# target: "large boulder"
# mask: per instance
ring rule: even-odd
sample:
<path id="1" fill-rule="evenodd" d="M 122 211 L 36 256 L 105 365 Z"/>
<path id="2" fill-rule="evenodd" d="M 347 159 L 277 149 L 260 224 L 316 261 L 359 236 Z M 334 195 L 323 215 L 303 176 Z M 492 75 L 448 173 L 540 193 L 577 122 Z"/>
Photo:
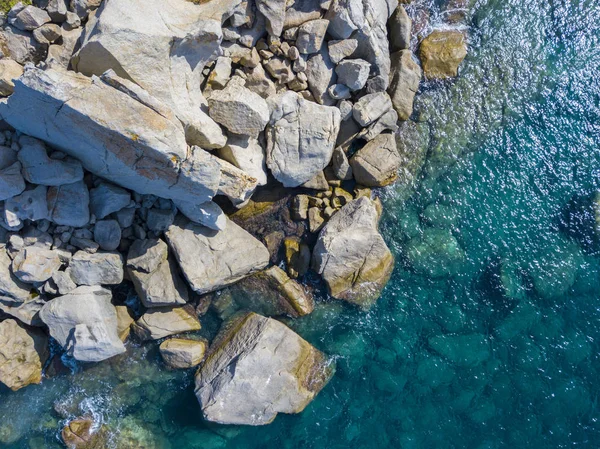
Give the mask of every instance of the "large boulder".
<path id="1" fill-rule="evenodd" d="M 392 54 L 391 57 L 392 62 L 391 81 L 388 92 L 391 98 L 393 107 L 397 111 L 399 120 L 407 120 L 412 115 L 414 98 L 418 90 L 422 74 L 421 69 L 415 61 L 413 61 L 411 50 L 402 50 Z"/>
<path id="2" fill-rule="evenodd" d="M 184 200 L 200 203 L 210 200 L 220 190 L 223 166 L 217 158 L 198 148 L 189 152 L 182 126 L 170 108 L 130 81 L 118 77 L 111 71 L 98 78 L 89 78 L 77 73 L 50 68 L 46 70 L 30 67 L 16 83 L 13 95 L 0 103 L 0 117 L 19 131 L 45 141 L 78 159 L 86 169 L 101 177 L 142 194 L 153 194 L 160 197 Z M 243 172 L 227 172 L 226 177 L 245 186 L 247 180 L 240 178 Z"/>
<path id="3" fill-rule="evenodd" d="M 379 214 L 375 203 L 367 197 L 362 197 L 345 205 L 330 220 L 321 231 L 313 252 L 312 265 L 314 270 L 321 274 L 332 296 L 363 306 L 369 306 L 379 297 L 393 270 L 394 259 L 378 230 Z"/>
<path id="4" fill-rule="evenodd" d="M 333 367 L 327 357 L 283 324 L 273 319 L 263 317 L 253 312 L 245 315 L 237 316 L 225 324 L 213 343 L 205 361 L 196 375 L 196 395 L 200 403 L 204 418 L 210 421 L 226 424 L 249 425 L 263 425 L 272 422 L 278 413 L 300 413 L 326 384 L 333 373 Z"/>
<path id="5" fill-rule="evenodd" d="M 275 178 L 287 187 L 294 187 L 304 184 L 325 168 L 330 163 L 340 126 L 341 119 L 340 110 L 334 107 L 324 106 L 305 100 L 294 92 L 287 92 L 272 99 L 271 104 L 273 109 L 270 124 L 266 131 L 267 139 L 267 165 Z"/>
<path id="6" fill-rule="evenodd" d="M 149 310 L 136 321 L 132 326 L 134 333 L 142 340 L 157 340 L 171 335 L 200 330 L 201 326 L 197 317 L 193 312 L 193 308 L 185 307 L 170 307 L 154 308 Z"/>
<path id="7" fill-rule="evenodd" d="M 171 107 L 184 125 L 188 142 L 206 148 L 218 148 L 223 146 L 226 140 L 222 130 L 206 113 L 206 102 L 200 89 L 203 70 L 206 64 L 219 56 L 219 48 L 222 38 L 221 24 L 242 0 L 227 0 L 216 2 L 195 2 L 184 0 L 112 0 L 105 2 L 87 24 L 81 48 L 71 61 L 75 70 L 88 75 L 99 75 L 112 68 L 119 76 L 133 81 L 152 95 Z"/>
<path id="8" fill-rule="evenodd" d="M 92 254 L 82 250 L 74 254 L 69 264 L 69 271 L 71 278 L 75 284 L 91 286 L 98 285 L 119 285 L 123 280 L 124 275 L 123 266 L 123 257 L 119 252 L 101 251 Z"/>
<path id="9" fill-rule="evenodd" d="M 269 252 L 265 246 L 251 235 L 232 221 L 228 220 L 226 228 L 221 231 L 217 231 L 179 219 L 165 234 L 169 245 L 174 254 L 185 277 L 194 291 L 199 294 L 204 294 L 219 289 L 236 282 L 251 274 L 264 268 L 269 264 Z"/>
<path id="10" fill-rule="evenodd" d="M 16 277 L 23 282 L 28 283 L 43 282 L 51 278 L 54 273 L 58 271 L 62 264 L 58 252 L 39 246 L 30 246 L 22 249 L 15 255 L 12 265 L 12 270 Z"/>
<path id="11" fill-rule="evenodd" d="M 467 39 L 464 32 L 455 30 L 437 30 L 428 35 L 421 43 L 419 50 L 419 54 L 425 76 L 430 79 L 444 79 L 458 76 L 458 67 L 467 55 Z"/>
<path id="12" fill-rule="evenodd" d="M 352 169 L 353 176 L 359 184 L 370 187 L 380 187 L 388 185 L 396 180 L 401 161 L 396 145 L 396 141 L 394 135 L 385 133 L 379 135 L 369 142 L 361 149 L 353 155 L 349 162 Z"/>
<path id="13" fill-rule="evenodd" d="M 96 362 L 101 361 L 125 352 L 125 348 L 119 337 L 117 323 L 117 314 L 115 308 L 111 303 L 112 295 L 110 291 L 98 286 L 86 287 L 77 287 L 70 294 L 58 297 L 47 303 L 40 312 L 41 319 L 48 327 L 51 335 L 65 349 L 68 354 L 81 361 Z"/>
<path id="14" fill-rule="evenodd" d="M 127 259 L 128 274 L 134 285 L 139 298 L 146 307 L 152 307 L 185 304 L 188 300 L 187 286 L 178 273 L 176 262 L 173 257 L 169 257 L 167 244 L 161 240 L 156 239 L 152 240 L 137 240 L 130 247 Z"/>
<path id="15" fill-rule="evenodd" d="M 39 384 L 42 379 L 42 369 L 49 355 L 48 342 L 47 336 L 39 330 L 26 328 L 13 319 L 0 322 L 0 382 L 15 391 L 30 384 Z"/>

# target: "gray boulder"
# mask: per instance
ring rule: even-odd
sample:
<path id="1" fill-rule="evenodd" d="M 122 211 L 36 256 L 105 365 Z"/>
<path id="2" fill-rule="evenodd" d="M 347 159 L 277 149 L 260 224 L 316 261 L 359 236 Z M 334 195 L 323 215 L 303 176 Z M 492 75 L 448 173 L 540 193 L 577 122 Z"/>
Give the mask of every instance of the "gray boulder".
<path id="1" fill-rule="evenodd" d="M 200 403 L 203 416 L 206 420 L 226 424 L 249 425 L 265 425 L 273 421 L 278 413 L 299 413 L 309 404 L 330 379 L 334 370 L 330 360 L 323 354 L 283 324 L 273 319 L 263 317 L 254 313 L 234 317 L 223 326 L 196 376 L 196 395 Z"/>
<path id="2" fill-rule="evenodd" d="M 5 201 L 4 219 L 9 226 L 19 226 L 25 220 L 37 221 L 49 218 L 47 198 L 47 187 L 40 185 L 32 189 L 26 190 L 23 193 Z"/>
<path id="3" fill-rule="evenodd" d="M 394 259 L 378 230 L 379 213 L 374 202 L 365 196 L 344 205 L 321 230 L 313 252 L 312 265 L 313 269 L 322 276 L 332 296 L 363 306 L 370 306 L 379 297 L 393 270 Z"/>
<path id="4" fill-rule="evenodd" d="M 286 0 L 256 0 L 256 6 L 259 12 L 263 15 L 266 20 L 266 28 L 269 34 L 277 37 L 282 34 L 286 15 L 286 7 L 287 3 Z"/>
<path id="5" fill-rule="evenodd" d="M 121 228 L 119 224 L 116 220 L 98 220 L 94 226 L 94 241 L 98 244 L 101 249 L 108 251 L 113 251 L 118 248 L 121 240 Z"/>
<path id="6" fill-rule="evenodd" d="M 414 98 L 418 90 L 420 81 L 422 77 L 422 73 L 421 69 L 412 57 L 412 52 L 409 50 L 402 50 L 392 54 L 391 57 L 392 62 L 391 81 L 388 91 L 392 101 L 393 106 L 397 113 L 400 120 L 407 120 L 412 115 Z"/>
<path id="7" fill-rule="evenodd" d="M 364 87 L 368 79 L 371 67 L 370 63 L 361 59 L 347 59 L 337 64 L 336 71 L 338 78 L 338 82 L 347 86 L 353 91 L 358 91 Z"/>
<path id="8" fill-rule="evenodd" d="M 131 196 L 128 191 L 112 184 L 108 183 L 102 183 L 90 190 L 90 209 L 97 219 L 102 219 L 114 212 L 116 212 L 128 206 L 131 201 Z"/>
<path id="9" fill-rule="evenodd" d="M 308 101 L 293 92 L 287 92 L 272 99 L 271 104 L 273 109 L 270 124 L 266 131 L 267 139 L 267 165 L 275 178 L 287 187 L 295 187 L 301 185 L 310 180 L 327 166 L 331 159 L 341 120 L 339 109 L 333 107 L 323 106 Z"/>
<path id="10" fill-rule="evenodd" d="M 0 248 L 0 300 L 9 305 L 16 304 L 20 304 L 31 299 L 31 287 L 22 282 L 12 273 L 11 268 L 12 261 L 8 255 L 3 244 Z"/>
<path id="11" fill-rule="evenodd" d="M 193 313 L 194 309 L 187 307 L 165 307 L 161 308 L 155 308 L 151 309 L 144 314 L 132 325 L 133 332 L 142 340 L 156 340 L 177 334 L 196 331 L 201 329 L 200 323 L 196 315 Z"/>
<path id="12" fill-rule="evenodd" d="M 14 7 L 9 17 L 9 23 L 20 30 L 26 31 L 30 31 L 40 27 L 46 23 L 51 22 L 51 18 L 45 10 L 32 5 L 28 5 L 17 11 Z"/>
<path id="13" fill-rule="evenodd" d="M 341 40 L 332 40 L 328 42 L 328 46 L 329 54 L 331 61 L 335 64 L 337 64 L 344 59 L 352 55 L 356 50 L 358 46 L 358 41 L 355 39 L 345 39 Z"/>
<path id="14" fill-rule="evenodd" d="M 398 6 L 390 18 L 388 22 L 390 47 L 392 52 L 409 49 L 410 46 L 412 22 L 407 13 L 403 5 L 398 5 Z"/>
<path id="15" fill-rule="evenodd" d="M 83 169 L 80 162 L 74 159 L 67 157 L 61 160 L 52 159 L 48 156 L 44 142 L 40 140 L 27 136 L 21 136 L 19 140 L 21 148 L 18 154 L 18 158 L 22 166 L 22 173 L 24 177 L 28 182 L 47 186 L 57 186 L 74 183 L 83 179 Z"/>
<path id="16" fill-rule="evenodd" d="M 21 173 L 21 165 L 18 161 L 9 166 L 0 170 L 0 201 L 8 199 L 20 194 L 24 191 L 26 186 L 25 181 Z"/>
<path id="17" fill-rule="evenodd" d="M 134 285 L 139 298 L 146 307 L 172 306 L 185 304 L 188 300 L 187 286 L 178 273 L 177 265 L 173 257 L 169 257 L 167 244 L 160 240 L 136 240 L 129 249 L 127 261 L 128 274 Z"/>
<path id="18" fill-rule="evenodd" d="M 331 85 L 336 84 L 337 80 L 337 76 L 335 72 L 335 65 L 330 58 L 327 48 L 323 47 L 320 52 L 310 57 L 307 62 L 306 72 L 309 89 L 318 104 L 331 105 L 335 104 L 335 100 L 330 97 L 327 91 Z"/>
<path id="19" fill-rule="evenodd" d="M 44 305 L 46 304 L 46 301 L 38 298 L 29 300 L 25 302 L 17 304 L 10 301 L 5 301 L 4 298 L 0 297 L 0 312 L 12 317 L 26 325 L 36 327 L 43 327 L 44 324 L 39 317 L 39 313 Z"/>
<path id="20" fill-rule="evenodd" d="M 148 211 L 146 223 L 149 231 L 159 234 L 167 230 L 171 226 L 175 219 L 176 211 L 172 209 L 164 210 L 166 209 L 159 209 L 153 208 Z"/>
<path id="21" fill-rule="evenodd" d="M 46 304 L 40 312 L 40 317 L 48 327 L 51 335 L 65 349 L 67 353 L 79 361 L 94 362 L 101 361 L 125 352 L 125 348 L 119 337 L 117 329 L 117 314 L 115 308 L 111 303 L 112 294 L 109 290 L 96 286 L 79 287 L 69 294 L 54 299 Z"/>
<path id="22" fill-rule="evenodd" d="M 165 363 L 172 368 L 181 369 L 185 369 L 194 367 L 200 364 L 204 358 L 208 345 L 205 340 L 193 340 L 176 338 L 172 338 L 162 342 L 159 348 L 161 356 Z"/>
<path id="23" fill-rule="evenodd" d="M 92 286 L 97 285 L 119 285 L 123 280 L 123 258 L 119 252 L 98 252 L 91 254 L 85 251 L 78 251 L 73 256 L 69 265 L 69 271 L 71 278 L 75 284 L 80 285 Z"/>
<path id="24" fill-rule="evenodd" d="M 30 62 L 37 63 L 45 59 L 47 47 L 45 45 L 38 43 L 30 32 L 22 31 L 10 26 L 6 26 L 0 29 L 0 53 L 5 58 L 11 59 L 22 65 Z"/>
<path id="25" fill-rule="evenodd" d="M 31 283 L 44 282 L 50 278 L 63 265 L 57 252 L 43 247 L 35 246 L 28 246 L 19 251 L 14 258 L 12 264 L 12 271 L 17 278 L 26 283 Z"/>
<path id="26" fill-rule="evenodd" d="M 265 154 L 264 150 L 257 139 L 244 136 L 234 135 L 230 135 L 226 145 L 222 149 L 218 150 L 219 157 L 227 161 L 257 179 L 258 186 L 267 184 L 267 169 L 265 159 Z"/>
<path id="27" fill-rule="evenodd" d="M 390 96 L 385 92 L 378 92 L 374 93 L 368 94 L 359 99 L 355 104 L 353 110 L 353 118 L 358 124 L 364 127 L 369 125 L 375 121 L 392 108 L 392 102 Z"/>
<path id="28" fill-rule="evenodd" d="M 320 19 L 308 21 L 299 26 L 298 31 L 298 35 L 296 41 L 296 48 L 303 54 L 311 54 L 319 52 L 324 42 L 325 35 L 329 24 L 329 20 Z"/>
<path id="29" fill-rule="evenodd" d="M 390 184 L 396 180 L 398 176 L 398 171 L 402 162 L 396 146 L 396 141 L 393 134 L 380 134 L 353 155 L 350 161 L 354 178 L 358 183 L 368 187 L 382 187 Z"/>
<path id="30" fill-rule="evenodd" d="M 180 212 L 191 221 L 217 231 L 224 230 L 227 224 L 227 217 L 220 207 L 215 203 L 211 201 L 200 204 L 196 204 L 183 201 L 174 200 L 174 203 Z"/>
<path id="31" fill-rule="evenodd" d="M 202 226 L 179 220 L 165 233 L 169 246 L 174 254 L 185 277 L 194 291 L 199 294 L 204 294 L 219 289 L 236 282 L 253 273 L 266 267 L 269 263 L 270 256 L 266 247 L 259 241 L 233 222 L 228 219 L 226 229 L 218 232 Z"/>
<path id="32" fill-rule="evenodd" d="M 50 220 L 59 225 L 78 227 L 86 226 L 90 219 L 89 200 L 89 192 L 86 185 L 82 180 L 74 183 L 58 186 L 50 187 L 47 193 L 48 215 Z"/>

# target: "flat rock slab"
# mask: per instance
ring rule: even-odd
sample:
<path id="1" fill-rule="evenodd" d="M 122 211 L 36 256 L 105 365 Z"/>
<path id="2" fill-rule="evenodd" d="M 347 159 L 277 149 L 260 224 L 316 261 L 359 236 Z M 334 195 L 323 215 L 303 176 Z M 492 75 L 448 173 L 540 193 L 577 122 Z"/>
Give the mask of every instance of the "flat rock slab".
<path id="1" fill-rule="evenodd" d="M 395 137 L 393 134 L 380 134 L 355 153 L 350 160 L 350 164 L 354 177 L 359 184 L 369 187 L 382 187 L 390 184 L 396 180 L 398 176 L 398 171 L 401 163 L 401 159 L 397 149 Z"/>
<path id="2" fill-rule="evenodd" d="M 119 285 L 123 280 L 123 258 L 119 252 L 98 252 L 91 254 L 85 251 L 77 251 L 71 260 L 69 266 L 69 271 L 74 284 L 91 286 L 98 285 Z"/>
<path id="3" fill-rule="evenodd" d="M 236 282 L 251 274 L 264 268 L 269 264 L 270 253 L 263 244 L 228 218 L 226 229 L 217 231 L 179 219 L 165 234 L 167 241 L 177 260 L 185 277 L 194 291 L 199 294 L 204 294 L 219 289 Z"/>
<path id="4" fill-rule="evenodd" d="M 278 413 L 300 413 L 327 383 L 333 373 L 333 366 L 327 357 L 282 323 L 254 313 L 233 317 L 224 325 L 212 345 L 205 361 L 196 375 L 196 395 L 200 403 L 204 418 L 210 421 L 226 424 L 262 425 L 271 423 Z"/>
<path id="5" fill-rule="evenodd" d="M 193 340 L 176 338 L 172 338 L 162 342 L 159 348 L 161 356 L 166 364 L 173 368 L 182 369 L 191 368 L 200 364 L 203 360 L 209 344 L 203 340 Z"/>
<path id="6" fill-rule="evenodd" d="M 155 340 L 181 333 L 196 331 L 201 329 L 200 322 L 193 312 L 193 308 L 183 307 L 163 307 L 161 308 L 155 308 L 150 310 L 140 317 L 132 326 L 134 333 L 142 340 Z"/>
<path id="7" fill-rule="evenodd" d="M 43 282 L 51 278 L 54 273 L 58 271 L 62 264 L 58 252 L 47 249 L 43 247 L 35 246 L 29 246 L 19 251 L 13 260 L 12 267 L 13 272 L 21 281 L 26 283 Z"/>

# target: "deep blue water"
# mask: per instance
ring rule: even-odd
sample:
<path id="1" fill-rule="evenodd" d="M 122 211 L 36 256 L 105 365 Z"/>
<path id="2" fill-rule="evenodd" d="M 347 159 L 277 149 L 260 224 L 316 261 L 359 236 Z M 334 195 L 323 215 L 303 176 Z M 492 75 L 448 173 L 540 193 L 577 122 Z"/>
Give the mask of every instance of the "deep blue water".
<path id="1" fill-rule="evenodd" d="M 469 23 L 470 49 L 457 81 L 423 85 L 417 100 L 415 116 L 430 158 L 414 194 L 407 203 L 401 185 L 381 191 L 386 211 L 381 225 L 384 236 L 397 257 L 396 270 L 381 299 L 369 313 L 323 298 L 313 315 L 289 324 L 311 343 L 337 358 L 337 374 L 302 415 L 279 416 L 272 425 L 255 428 L 209 425 L 201 422 L 191 383 L 193 374 L 162 370 L 154 347 L 130 347 L 131 357 L 102 364 L 13 393 L 0 389 L 0 447 L 30 449 L 59 447 L 58 433 L 64 418 L 91 412 L 128 438 L 126 448 L 162 449 L 261 448 L 520 448 L 599 447 L 600 339 L 600 237 L 594 234 L 589 199 L 600 187 L 600 1 L 538 0 L 479 0 Z M 443 17 L 432 3 L 432 26 L 438 26 Z"/>

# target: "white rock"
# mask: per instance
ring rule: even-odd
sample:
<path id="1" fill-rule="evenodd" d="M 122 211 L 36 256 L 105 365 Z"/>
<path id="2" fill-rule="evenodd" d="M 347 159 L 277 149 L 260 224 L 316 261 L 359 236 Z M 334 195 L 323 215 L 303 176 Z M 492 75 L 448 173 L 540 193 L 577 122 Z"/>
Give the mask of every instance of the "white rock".
<path id="1" fill-rule="evenodd" d="M 355 104 L 353 110 L 353 117 L 360 126 L 368 126 L 392 108 L 392 102 L 388 94 L 384 92 L 378 92 L 376 93 L 368 94 L 360 98 Z"/>
<path id="2" fill-rule="evenodd" d="M 83 19 L 87 17 L 90 11 L 100 6 L 102 0 L 70 0 L 70 10 L 76 13 L 79 17 Z"/>
<path id="3" fill-rule="evenodd" d="M 258 185 L 265 185 L 267 181 L 266 160 L 264 151 L 258 140 L 247 136 L 230 135 L 226 146 L 217 151 L 220 157 L 257 179 Z"/>
<path id="4" fill-rule="evenodd" d="M 29 136 L 22 136 L 19 140 L 21 148 L 18 154 L 18 158 L 22 166 L 22 174 L 27 181 L 35 184 L 39 184 L 47 186 L 56 186 L 73 183 L 83 179 L 83 169 L 80 162 L 72 158 L 68 157 L 61 160 L 52 159 L 48 156 L 44 142 Z"/>
<path id="5" fill-rule="evenodd" d="M 403 5 L 398 5 L 398 6 L 388 21 L 390 47 L 392 51 L 396 51 L 408 49 L 410 47 L 412 22 L 407 13 Z"/>
<path id="6" fill-rule="evenodd" d="M 193 222 L 200 224 L 214 230 L 225 230 L 227 223 L 227 218 L 225 214 L 217 204 L 211 201 L 197 205 L 196 204 L 173 200 L 175 204 L 181 213 Z"/>
<path id="7" fill-rule="evenodd" d="M 329 24 L 329 20 L 317 19 L 306 22 L 299 26 L 297 39 L 296 40 L 296 46 L 300 53 L 305 54 L 311 54 L 319 52 L 323 44 L 326 32 Z"/>
<path id="8" fill-rule="evenodd" d="M 336 73 L 338 77 L 338 82 L 347 86 L 353 91 L 361 90 L 365 85 L 369 76 L 371 65 L 370 63 L 361 59 L 346 59 L 338 64 L 336 68 Z"/>
<path id="9" fill-rule="evenodd" d="M 266 19 L 266 28 L 270 35 L 278 37 L 282 34 L 285 20 L 287 0 L 256 0 L 256 6 L 258 10 Z"/>
<path id="10" fill-rule="evenodd" d="M 296 187 L 308 181 L 327 166 L 331 159 L 341 120 L 339 110 L 334 107 L 323 106 L 305 100 L 294 92 L 287 92 L 272 99 L 270 103 L 273 108 L 270 125 L 267 130 L 267 164 L 275 178 L 287 187 Z"/>
<path id="11" fill-rule="evenodd" d="M 111 214 L 129 206 L 131 199 L 130 193 L 126 190 L 109 183 L 102 183 L 90 190 L 90 209 L 97 219 L 102 219 Z"/>
<path id="12" fill-rule="evenodd" d="M 334 149 L 332 160 L 332 165 L 334 173 L 337 178 L 341 180 L 349 180 L 353 178 L 353 173 L 347 157 L 344 151 L 340 146 Z"/>
<path id="13" fill-rule="evenodd" d="M 30 62 L 37 63 L 44 60 L 46 53 L 46 46 L 38 43 L 30 32 L 22 31 L 9 26 L 0 29 L 0 53 L 5 58 L 11 59 L 22 65 Z"/>
<path id="14" fill-rule="evenodd" d="M 329 55 L 333 63 L 337 64 L 345 58 L 349 57 L 355 52 L 358 47 L 358 41 L 355 39 L 345 39 L 341 40 L 332 40 L 328 42 Z"/>
<path id="15" fill-rule="evenodd" d="M 188 311 L 188 307 L 163 307 L 151 309 L 139 318 L 132 326 L 134 332 L 141 340 L 156 340 L 176 334 L 200 330 L 201 326 L 197 317 L 192 315 L 193 309 Z"/>
<path id="16" fill-rule="evenodd" d="M 397 150 L 396 141 L 393 134 L 380 134 L 353 155 L 350 162 L 355 180 L 360 184 L 369 187 L 382 187 L 390 184 L 396 180 L 398 176 L 398 171 L 402 161 Z"/>
<path id="17" fill-rule="evenodd" d="M 4 59 L 0 59 L 0 96 L 8 96 L 12 94 L 14 89 L 14 81 L 12 80 L 19 78 L 23 73 L 23 68 L 20 64 L 15 61 L 11 59 L 6 58 Z"/>
<path id="18" fill-rule="evenodd" d="M 34 246 L 29 246 L 19 251 L 13 260 L 12 267 L 12 271 L 17 278 L 26 283 L 44 282 L 53 276 L 53 274 L 58 271 L 62 264 L 57 252 L 42 247 Z"/>
<path id="19" fill-rule="evenodd" d="M 327 48 L 323 47 L 319 53 L 310 57 L 307 62 L 306 72 L 309 88 L 315 99 L 319 104 L 332 105 L 336 102 L 328 95 L 327 91 L 329 87 L 337 82 L 337 76 L 335 73 L 335 66 L 329 56 Z"/>
<path id="20" fill-rule="evenodd" d="M 412 115 L 414 98 L 419 87 L 420 81 L 422 77 L 422 71 L 418 64 L 413 61 L 411 50 L 402 50 L 391 55 L 392 62 L 391 83 L 388 91 L 391 97 L 393 106 L 401 120 L 407 120 Z"/>
<path id="21" fill-rule="evenodd" d="M 60 186 L 49 187 L 47 194 L 47 202 L 48 206 L 49 220 L 59 225 L 78 227 L 83 227 L 90 221 L 89 200 L 89 193 L 87 187 L 83 181 L 73 183 Z"/>
<path id="22" fill-rule="evenodd" d="M 120 253 L 116 252 L 98 252 L 91 254 L 85 251 L 79 251 L 73 255 L 69 267 L 69 272 L 72 280 L 78 285 L 85 285 L 89 286 L 100 285 L 119 285 L 123 280 L 123 259 Z"/>

